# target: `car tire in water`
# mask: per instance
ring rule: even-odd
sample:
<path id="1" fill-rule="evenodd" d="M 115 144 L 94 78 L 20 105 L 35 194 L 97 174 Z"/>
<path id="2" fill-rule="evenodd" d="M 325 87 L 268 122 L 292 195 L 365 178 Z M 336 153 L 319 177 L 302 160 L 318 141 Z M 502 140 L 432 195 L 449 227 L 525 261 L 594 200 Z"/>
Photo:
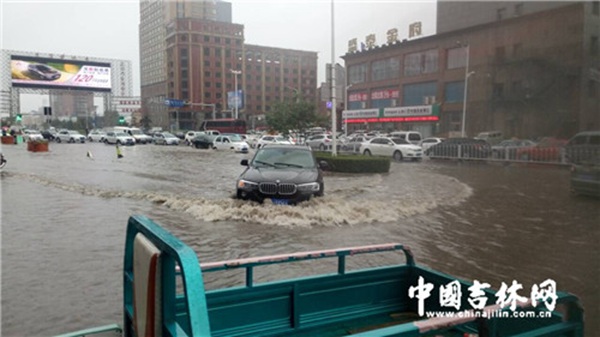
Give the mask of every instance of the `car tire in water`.
<path id="1" fill-rule="evenodd" d="M 366 149 L 368 150 L 366 150 L 362 153 L 366 156 L 371 156 L 371 154 L 370 150 Z"/>
<path id="2" fill-rule="evenodd" d="M 321 151 L 325 151 L 325 145 L 324 144 L 320 144 L 319 149 Z"/>
<path id="3" fill-rule="evenodd" d="M 324 196 L 324 183 L 320 183 L 320 188 L 318 192 L 316 193 L 315 194 L 316 197 L 320 197 Z"/>
<path id="4" fill-rule="evenodd" d="M 58 137 L 57 136 L 56 141 L 57 143 L 61 143 L 61 139 Z"/>
<path id="5" fill-rule="evenodd" d="M 393 159 L 398 162 L 403 160 L 403 156 L 401 152 L 402 151 L 395 151 L 393 155 Z"/>

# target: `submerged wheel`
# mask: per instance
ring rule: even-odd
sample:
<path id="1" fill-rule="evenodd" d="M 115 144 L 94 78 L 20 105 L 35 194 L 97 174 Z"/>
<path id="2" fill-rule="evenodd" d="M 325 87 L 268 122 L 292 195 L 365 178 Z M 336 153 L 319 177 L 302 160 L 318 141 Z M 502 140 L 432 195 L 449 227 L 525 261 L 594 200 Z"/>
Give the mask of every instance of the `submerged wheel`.
<path id="1" fill-rule="evenodd" d="M 371 156 L 371 154 L 370 150 L 366 149 L 368 150 L 365 150 L 363 154 L 366 156 Z"/>

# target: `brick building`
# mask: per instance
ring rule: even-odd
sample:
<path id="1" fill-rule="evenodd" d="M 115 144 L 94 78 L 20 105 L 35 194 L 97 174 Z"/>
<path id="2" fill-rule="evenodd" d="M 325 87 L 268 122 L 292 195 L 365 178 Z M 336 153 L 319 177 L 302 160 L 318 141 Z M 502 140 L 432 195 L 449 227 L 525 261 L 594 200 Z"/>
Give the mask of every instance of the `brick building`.
<path id="1" fill-rule="evenodd" d="M 348 73 L 348 115 L 349 129 L 409 129 L 421 131 L 425 135 L 460 135 L 464 117 L 466 135 L 473 136 L 482 131 L 501 130 L 508 138 L 512 136 L 534 138 L 545 136 L 569 137 L 580 130 L 600 129 L 600 87 L 597 74 L 600 67 L 600 50 L 598 39 L 600 28 L 598 6 L 590 1 L 553 6 L 526 14 L 508 17 L 453 30 L 449 29 L 437 35 L 379 46 L 374 46 L 364 51 L 350 52 L 343 56 Z"/>

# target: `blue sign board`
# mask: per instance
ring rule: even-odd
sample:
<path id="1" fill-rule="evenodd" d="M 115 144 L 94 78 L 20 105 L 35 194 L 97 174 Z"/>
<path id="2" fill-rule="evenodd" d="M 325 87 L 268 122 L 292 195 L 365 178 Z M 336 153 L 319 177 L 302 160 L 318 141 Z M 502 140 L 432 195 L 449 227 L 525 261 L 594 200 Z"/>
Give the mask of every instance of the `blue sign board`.
<path id="1" fill-rule="evenodd" d="M 165 101 L 165 105 L 166 105 L 169 107 L 177 107 L 175 108 L 183 107 L 187 104 L 186 103 L 184 100 L 172 99 L 166 99 Z"/>
<path id="2" fill-rule="evenodd" d="M 236 91 L 231 91 L 227 93 L 228 97 L 227 103 L 228 105 L 228 109 L 231 110 L 235 109 L 237 107 L 238 110 L 243 108 L 244 106 L 243 90 L 238 90 L 236 96 Z"/>

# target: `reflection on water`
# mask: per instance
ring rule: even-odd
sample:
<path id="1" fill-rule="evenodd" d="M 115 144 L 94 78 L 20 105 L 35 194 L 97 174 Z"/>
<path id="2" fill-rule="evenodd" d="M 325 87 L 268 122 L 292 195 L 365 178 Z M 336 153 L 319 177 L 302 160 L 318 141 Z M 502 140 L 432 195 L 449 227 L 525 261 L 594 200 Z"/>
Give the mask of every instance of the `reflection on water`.
<path id="1" fill-rule="evenodd" d="M 117 159 L 114 147 L 98 144 L 51 144 L 51 152 L 33 154 L 19 146 L 2 148 L 10 163 L 1 174 L 2 194 L 2 336 L 50 335 L 89 326 L 120 322 L 122 249 L 126 220 L 132 214 L 144 214 L 166 227 L 193 248 L 203 262 L 254 256 L 389 242 L 403 243 L 413 249 L 417 262 L 468 280 L 478 279 L 497 287 L 514 279 L 522 283 L 525 289 L 548 278 L 556 280 L 560 289 L 574 292 L 583 299 L 588 317 L 598 317 L 600 300 L 599 201 L 572 197 L 568 193 L 568 173 L 565 169 L 508 167 L 431 162 L 415 163 L 394 163 L 389 174 L 363 176 L 326 174 L 326 196 L 295 207 L 244 202 L 233 199 L 235 179 L 243 169 L 238 162 L 247 155 L 195 149 L 183 146 L 171 147 L 149 145 L 123 148 L 124 159 Z M 301 275 L 308 272 L 331 272 L 326 266 L 308 264 L 277 269 L 258 270 L 255 278 L 260 281 L 279 276 Z M 214 273 L 206 276 L 208 288 L 240 283 L 240 274 Z M 404 260 L 401 256 L 386 256 L 357 261 L 356 265 L 374 265 Z M 592 337 L 600 326 L 588 318 L 586 329 Z M 94 160 L 86 157 L 87 150 L 93 152 Z"/>

